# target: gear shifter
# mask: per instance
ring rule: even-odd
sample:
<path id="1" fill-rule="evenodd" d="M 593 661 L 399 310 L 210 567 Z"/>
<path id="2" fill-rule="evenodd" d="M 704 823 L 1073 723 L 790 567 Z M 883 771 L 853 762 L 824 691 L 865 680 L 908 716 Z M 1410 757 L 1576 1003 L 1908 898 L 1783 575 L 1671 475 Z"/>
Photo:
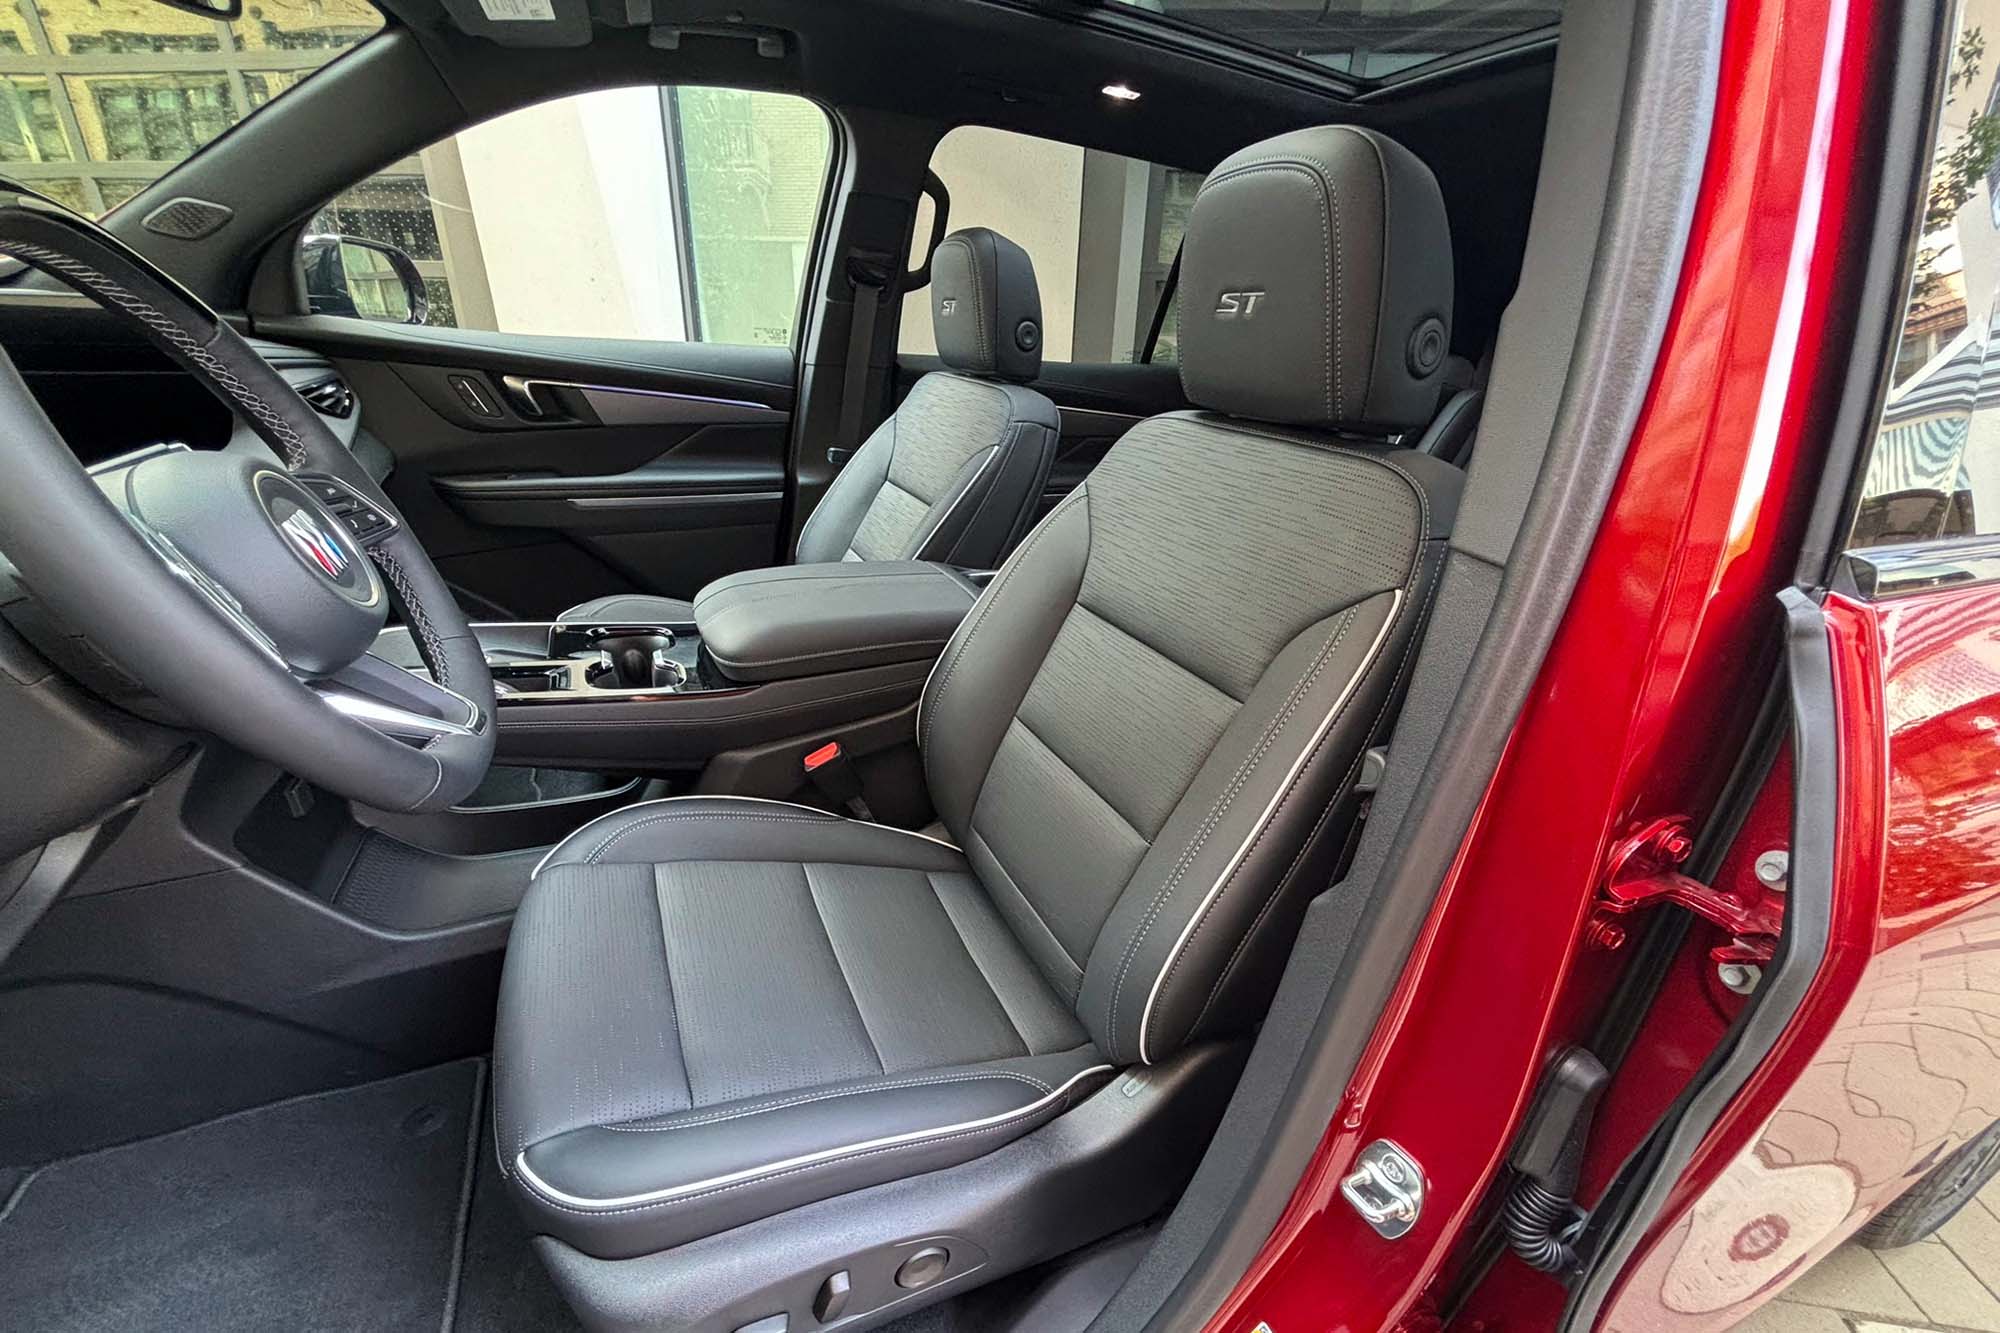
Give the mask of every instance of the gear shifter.
<path id="1" fill-rule="evenodd" d="M 612 630 L 594 638 L 594 644 L 606 666 L 591 672 L 592 684 L 619 689 L 643 689 L 677 686 L 686 678 L 681 666 L 666 655 L 674 641 L 673 634 L 660 629 L 633 627 Z"/>

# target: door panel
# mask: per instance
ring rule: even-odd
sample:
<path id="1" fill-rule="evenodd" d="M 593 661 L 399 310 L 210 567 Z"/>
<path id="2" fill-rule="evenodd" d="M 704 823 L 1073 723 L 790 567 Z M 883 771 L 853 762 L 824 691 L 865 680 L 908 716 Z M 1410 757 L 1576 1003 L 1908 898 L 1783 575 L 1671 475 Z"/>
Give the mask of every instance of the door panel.
<path id="1" fill-rule="evenodd" d="M 260 334 L 322 351 L 356 392 L 362 436 L 379 440 L 395 461 L 385 486 L 470 613 L 489 619 L 545 620 L 579 600 L 639 591 L 687 598 L 714 577 L 779 561 L 787 490 L 786 455 L 794 390 L 789 348 L 535 337 L 376 324 L 342 318 L 309 316 L 259 320 Z"/>
<path id="2" fill-rule="evenodd" d="M 1062 426 L 1057 452 L 1036 513 L 1037 521 L 1079 484 L 1130 427 L 1150 416 L 1187 407 L 1176 365 L 1164 363 L 1044 363 L 1039 377 L 1029 385 L 1050 398 L 1059 407 Z M 922 375 L 946 368 L 939 357 L 898 354 L 895 398 L 899 404 Z"/>

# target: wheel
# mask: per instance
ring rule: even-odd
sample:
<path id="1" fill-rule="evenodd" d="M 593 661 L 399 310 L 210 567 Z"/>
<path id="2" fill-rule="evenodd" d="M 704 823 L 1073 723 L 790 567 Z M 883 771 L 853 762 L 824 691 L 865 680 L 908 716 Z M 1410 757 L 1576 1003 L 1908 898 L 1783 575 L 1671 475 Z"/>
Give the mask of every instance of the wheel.
<path id="1" fill-rule="evenodd" d="M 1860 1228 L 1855 1239 L 1870 1249 L 1892 1249 L 1912 1244 L 1932 1234 L 1959 1211 L 2000 1168 L 2000 1123 L 1995 1124 L 1942 1160 L 1919 1181 Z"/>

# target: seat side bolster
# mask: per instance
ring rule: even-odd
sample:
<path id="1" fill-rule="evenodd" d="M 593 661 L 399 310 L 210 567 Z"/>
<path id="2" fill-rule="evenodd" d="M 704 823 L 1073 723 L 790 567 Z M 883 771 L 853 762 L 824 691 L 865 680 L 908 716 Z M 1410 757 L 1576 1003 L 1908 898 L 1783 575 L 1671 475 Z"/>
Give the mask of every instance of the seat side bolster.
<path id="1" fill-rule="evenodd" d="M 851 820 L 803 805 L 751 797 L 693 796 L 644 801 L 603 815 L 577 829 L 550 850 L 534 870 L 536 877 L 557 864 L 661 863 L 696 860 L 808 861 L 857 864 L 966 873 L 966 863 L 957 848 L 926 835 L 882 825 Z"/>
<path id="2" fill-rule="evenodd" d="M 1210 989 L 1259 916 L 1378 722 L 1380 705 L 1407 639 L 1411 592 L 1400 587 L 1376 593 L 1308 628 L 1283 649 L 1219 742 L 1123 893 L 1088 959 L 1078 1007 L 1087 1029 L 1116 1060 L 1160 1059 L 1186 1039 Z"/>
<path id="3" fill-rule="evenodd" d="M 614 1258 L 648 1253 L 838 1193 L 969 1160 L 1045 1123 L 1097 1088 L 1114 1071 L 1087 1045 L 1066 1052 L 910 1073 L 619 1123 L 571 1130 L 529 1145 L 510 1162 L 529 1212 L 554 1214 L 543 1229 L 563 1233 L 589 1252 Z"/>
<path id="4" fill-rule="evenodd" d="M 972 810 L 994 755 L 1027 690 L 1078 595 L 1089 550 L 1088 484 L 1078 487 L 1027 538 L 1005 564 L 950 639 L 926 683 L 918 715 L 918 740 L 933 801 L 946 828 L 962 843 L 969 829 Z M 950 736 L 948 747 L 931 743 L 936 736 Z"/>
<path id="5" fill-rule="evenodd" d="M 995 441 L 997 456 L 981 460 L 974 475 L 935 506 L 912 558 L 937 560 L 970 568 L 991 568 L 1001 560 L 1030 525 L 1053 460 L 1060 431 L 1060 416 L 1052 402 L 1036 391 L 1015 385 L 993 384 L 986 386 L 1005 396 L 1008 407 L 1007 421 Z"/>
<path id="6" fill-rule="evenodd" d="M 795 550 L 798 563 L 836 562 L 844 558 L 871 505 L 887 479 L 895 451 L 898 419 L 893 413 L 882 422 L 831 481 L 801 531 Z"/>

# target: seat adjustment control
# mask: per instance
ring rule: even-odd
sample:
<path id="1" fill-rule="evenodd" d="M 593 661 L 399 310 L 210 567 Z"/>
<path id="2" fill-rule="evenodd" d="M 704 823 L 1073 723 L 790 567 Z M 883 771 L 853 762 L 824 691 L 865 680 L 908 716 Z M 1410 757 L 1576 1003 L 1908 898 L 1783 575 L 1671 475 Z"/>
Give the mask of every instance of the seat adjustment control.
<path id="1" fill-rule="evenodd" d="M 733 1333 L 787 1333 L 788 1325 L 788 1316 L 781 1312 L 738 1327 Z"/>
<path id="2" fill-rule="evenodd" d="M 812 1311 L 815 1319 L 823 1324 L 838 1320 L 845 1310 L 852 1290 L 850 1273 L 846 1270 L 840 1270 L 827 1277 L 819 1287 L 813 1300 Z"/>
<path id="3" fill-rule="evenodd" d="M 897 1286 L 913 1290 L 929 1286 L 940 1278 L 947 1269 L 950 1259 L 949 1251 L 940 1246 L 927 1246 L 910 1255 L 896 1271 L 894 1279 Z"/>

